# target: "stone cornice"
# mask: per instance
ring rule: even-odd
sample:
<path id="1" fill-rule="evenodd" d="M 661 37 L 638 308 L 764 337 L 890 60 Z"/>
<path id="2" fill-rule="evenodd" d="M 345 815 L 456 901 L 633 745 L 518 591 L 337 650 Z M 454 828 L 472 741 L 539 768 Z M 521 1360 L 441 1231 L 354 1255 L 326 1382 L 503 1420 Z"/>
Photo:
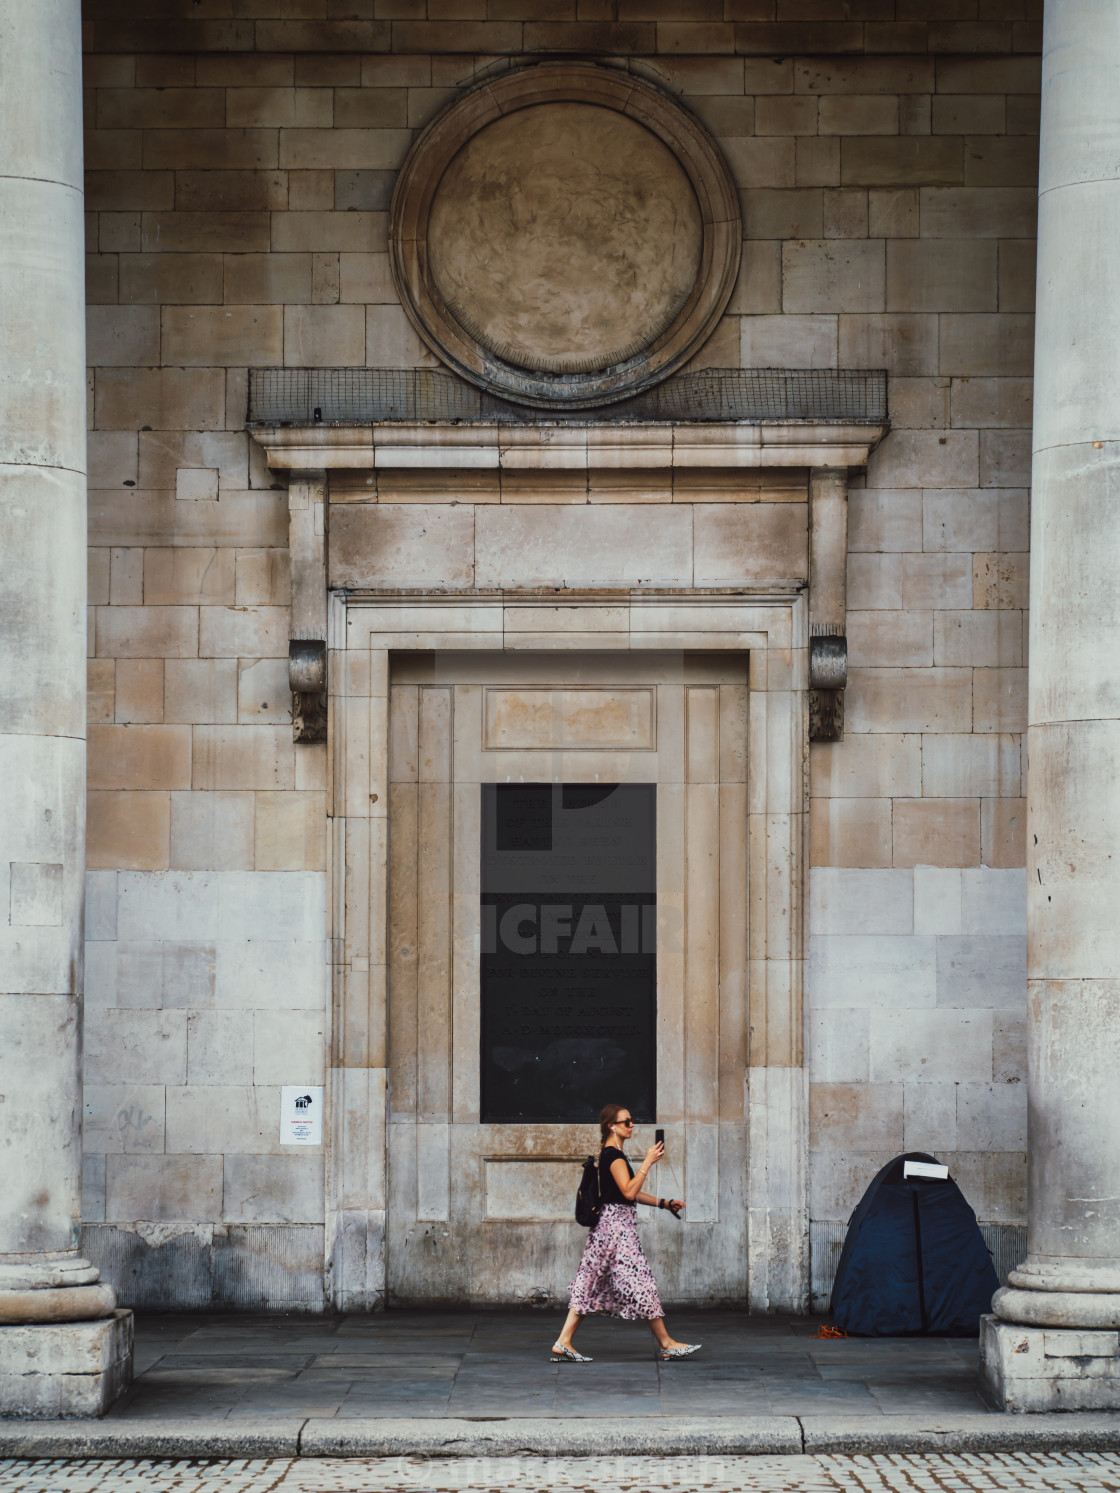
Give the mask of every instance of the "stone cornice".
<path id="1" fill-rule="evenodd" d="M 301 426 L 249 425 L 250 433 L 264 450 L 271 469 L 292 471 L 380 469 L 568 470 L 710 468 L 861 468 L 889 429 L 889 424 L 817 424 L 792 420 L 760 423 L 565 425 L 437 424 L 433 422 Z"/>

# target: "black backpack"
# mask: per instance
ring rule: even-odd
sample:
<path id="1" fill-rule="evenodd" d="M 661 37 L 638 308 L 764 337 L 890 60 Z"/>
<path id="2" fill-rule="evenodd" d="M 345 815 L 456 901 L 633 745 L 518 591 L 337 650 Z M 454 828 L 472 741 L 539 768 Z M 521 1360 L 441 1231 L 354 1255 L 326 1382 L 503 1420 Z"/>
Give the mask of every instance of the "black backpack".
<path id="1" fill-rule="evenodd" d="M 581 1226 L 593 1229 L 599 1220 L 601 1208 L 599 1189 L 598 1163 L 595 1157 L 589 1155 L 583 1164 L 582 1172 L 575 1203 L 575 1218 Z"/>

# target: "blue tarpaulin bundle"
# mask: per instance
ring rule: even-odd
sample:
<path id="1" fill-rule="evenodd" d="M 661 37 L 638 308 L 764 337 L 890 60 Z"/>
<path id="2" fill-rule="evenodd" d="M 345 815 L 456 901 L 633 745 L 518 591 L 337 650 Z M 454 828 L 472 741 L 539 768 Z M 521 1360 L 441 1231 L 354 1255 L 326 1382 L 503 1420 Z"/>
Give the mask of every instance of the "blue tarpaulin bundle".
<path id="1" fill-rule="evenodd" d="M 903 1179 L 905 1161 L 936 1163 L 927 1153 L 906 1153 L 886 1165 L 870 1184 L 850 1220 L 831 1298 L 833 1324 L 853 1336 L 941 1335 L 977 1336 L 980 1316 L 988 1311 L 999 1281 L 973 1211 L 953 1180 Z"/>

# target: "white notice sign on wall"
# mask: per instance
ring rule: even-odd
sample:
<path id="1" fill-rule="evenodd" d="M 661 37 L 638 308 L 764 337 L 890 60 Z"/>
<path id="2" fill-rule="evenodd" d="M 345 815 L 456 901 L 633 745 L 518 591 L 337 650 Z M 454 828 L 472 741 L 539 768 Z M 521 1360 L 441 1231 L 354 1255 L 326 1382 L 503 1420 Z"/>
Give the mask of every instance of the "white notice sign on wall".
<path id="1" fill-rule="evenodd" d="M 296 1086 L 282 1086 L 281 1097 L 281 1126 L 280 1141 L 282 1145 L 304 1145 L 317 1146 L 322 1144 L 322 1122 L 324 1091 L 322 1086 Z"/>

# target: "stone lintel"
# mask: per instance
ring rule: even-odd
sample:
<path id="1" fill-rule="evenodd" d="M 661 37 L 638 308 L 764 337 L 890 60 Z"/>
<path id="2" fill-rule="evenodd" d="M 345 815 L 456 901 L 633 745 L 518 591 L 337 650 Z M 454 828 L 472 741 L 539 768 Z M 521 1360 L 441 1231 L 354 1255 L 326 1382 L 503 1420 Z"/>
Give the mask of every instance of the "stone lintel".
<path id="1" fill-rule="evenodd" d="M 272 469 L 304 472 L 385 468 L 436 469 L 558 470 L 714 468 L 861 468 L 889 428 L 886 424 L 819 424 L 810 422 L 778 421 L 762 423 L 654 424 L 622 427 L 583 425 L 513 427 L 481 424 L 438 425 L 431 422 L 302 426 L 255 425 L 249 427 Z"/>
<path id="2" fill-rule="evenodd" d="M 57 1323 L 0 1327 L 0 1418 L 48 1420 L 102 1416 L 132 1381 L 133 1341 L 133 1312 L 119 1309 L 109 1317 L 90 1322 Z"/>

